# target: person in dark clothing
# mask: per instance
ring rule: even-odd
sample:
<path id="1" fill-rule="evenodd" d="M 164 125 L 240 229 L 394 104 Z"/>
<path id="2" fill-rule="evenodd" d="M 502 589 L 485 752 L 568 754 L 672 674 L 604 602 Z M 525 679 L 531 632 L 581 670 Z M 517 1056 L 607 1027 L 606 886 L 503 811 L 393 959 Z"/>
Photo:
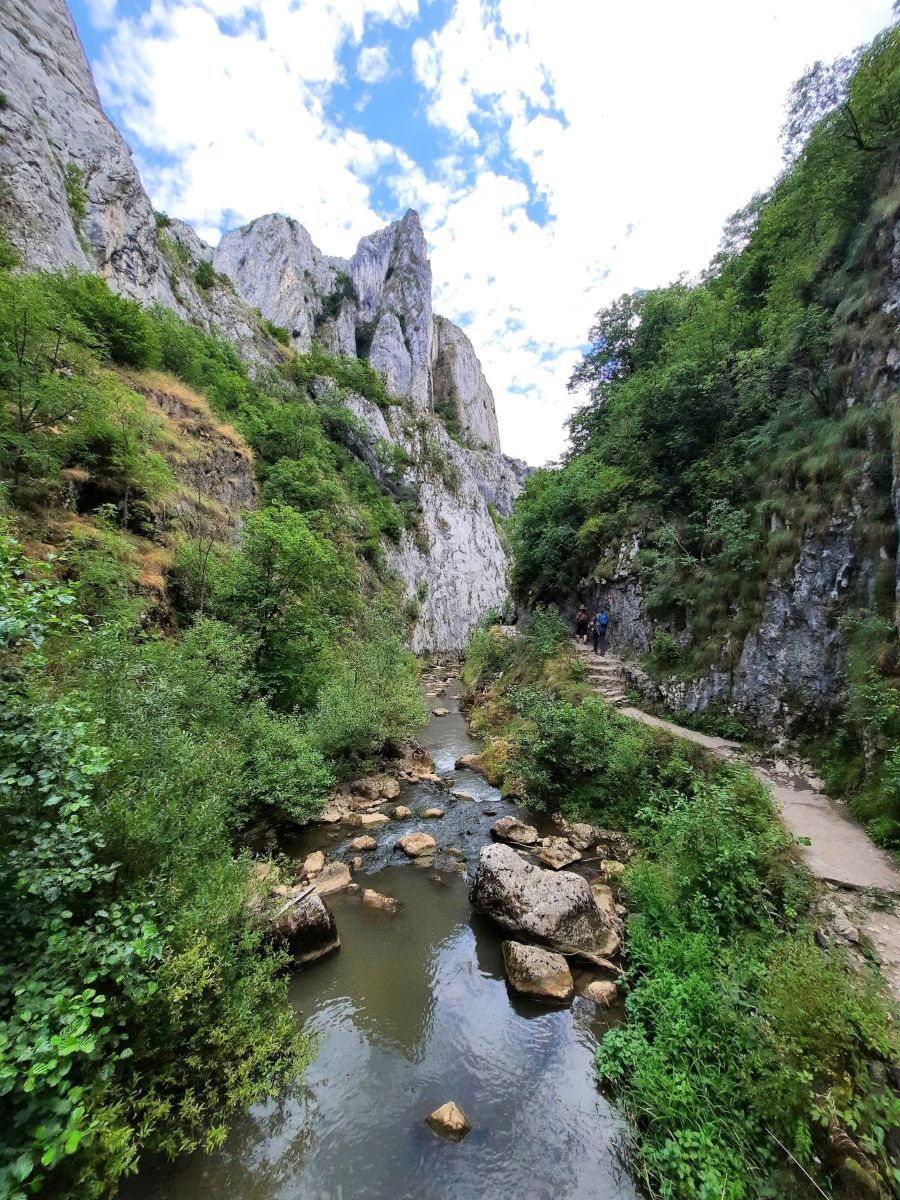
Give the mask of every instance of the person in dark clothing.
<path id="1" fill-rule="evenodd" d="M 605 657 L 606 643 L 606 639 L 608 627 L 608 615 L 604 604 L 595 615 L 593 622 L 593 643 L 594 653 Z"/>
<path id="2" fill-rule="evenodd" d="M 587 638 L 589 622 L 587 613 L 584 604 L 580 604 L 575 619 L 575 625 L 576 637 L 586 644 Z"/>

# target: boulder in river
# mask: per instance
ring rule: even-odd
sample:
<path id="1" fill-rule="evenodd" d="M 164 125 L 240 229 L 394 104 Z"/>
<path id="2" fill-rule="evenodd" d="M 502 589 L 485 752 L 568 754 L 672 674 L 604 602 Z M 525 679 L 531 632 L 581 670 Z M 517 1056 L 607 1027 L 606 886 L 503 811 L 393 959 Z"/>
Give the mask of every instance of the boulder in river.
<path id="1" fill-rule="evenodd" d="M 296 966 L 311 963 L 340 948 L 340 943 L 333 916 L 318 894 L 304 889 L 296 896 L 289 896 L 277 911 L 273 928 L 276 938 L 284 943 Z"/>
<path id="2" fill-rule="evenodd" d="M 578 955 L 605 966 L 609 956 L 619 945 L 619 936 L 599 907 L 586 879 L 571 872 L 550 872 L 528 862 L 509 846 L 497 843 L 482 848 L 470 893 L 470 902 L 513 936 L 545 945 L 561 953 Z"/>
<path id="3" fill-rule="evenodd" d="M 389 818 L 384 813 L 374 812 L 360 814 L 355 823 L 363 827 L 372 827 L 383 824 L 388 822 Z"/>
<path id="4" fill-rule="evenodd" d="M 350 786 L 352 792 L 365 799 L 372 802 L 377 802 L 380 798 L 380 792 L 379 783 L 377 779 L 365 777 L 355 780 Z"/>
<path id="5" fill-rule="evenodd" d="M 536 845 L 539 836 L 536 828 L 520 821 L 512 815 L 506 815 L 499 818 L 491 827 L 491 833 L 494 838 L 514 845 L 527 846 Z"/>
<path id="6" fill-rule="evenodd" d="M 525 945 L 512 941 L 506 941 L 501 946 L 507 979 L 514 992 L 537 999 L 568 1003 L 574 995 L 574 984 L 572 975 L 566 959 L 561 955 L 541 947 Z"/>
<path id="7" fill-rule="evenodd" d="M 359 852 L 362 851 L 370 851 L 377 848 L 377 840 L 369 835 L 362 835 L 352 839 L 349 844 L 349 849 Z"/>
<path id="8" fill-rule="evenodd" d="M 440 718 L 445 717 L 449 715 L 449 710 L 445 708 L 441 707 L 437 707 L 432 709 L 433 716 Z"/>
<path id="9" fill-rule="evenodd" d="M 469 753 L 461 756 L 457 759 L 455 765 L 457 769 L 467 769 L 488 779 L 488 773 L 482 753 Z"/>
<path id="10" fill-rule="evenodd" d="M 431 807 L 422 811 L 420 815 L 424 818 L 437 819 L 444 817 L 444 810 L 438 807 Z"/>
<path id="11" fill-rule="evenodd" d="M 342 862 L 331 862 L 324 867 L 317 877 L 314 884 L 316 892 L 321 896 L 327 895 L 344 889 L 352 882 L 349 868 Z"/>
<path id="12" fill-rule="evenodd" d="M 411 858 L 419 858 L 433 853 L 436 847 L 435 839 L 424 832 L 414 832 L 401 837 L 395 845 Z"/>
<path id="13" fill-rule="evenodd" d="M 385 776 L 379 783 L 379 792 L 382 799 L 387 800 L 395 799 L 400 794 L 400 785 L 396 778 Z"/>
<path id="14" fill-rule="evenodd" d="M 559 870 L 581 859 L 581 854 L 576 850 L 564 839 L 556 837 L 546 839 L 539 853 L 540 862 L 554 870 Z"/>
<path id="15" fill-rule="evenodd" d="M 411 809 L 404 805 L 398 805 L 392 810 L 392 815 L 395 820 L 401 820 L 408 819 L 412 814 Z"/>
<path id="16" fill-rule="evenodd" d="M 447 1102 L 434 1111 L 426 1118 L 426 1122 L 435 1133 L 454 1141 L 460 1141 L 471 1130 L 471 1125 L 464 1113 L 454 1102 Z"/>
<path id="17" fill-rule="evenodd" d="M 322 870 L 325 864 L 325 857 L 323 851 L 315 851 L 308 855 L 303 864 L 302 873 L 305 877 L 311 879 L 317 876 Z"/>
<path id="18" fill-rule="evenodd" d="M 588 850 L 594 842 L 596 833 L 594 827 L 587 823 L 576 822 L 567 824 L 563 831 L 568 842 L 576 849 L 580 851 Z"/>
<path id="19" fill-rule="evenodd" d="M 361 899 L 364 906 L 392 914 L 396 913 L 398 906 L 397 900 L 392 897 L 384 895 L 372 889 L 367 888 L 363 891 Z"/>

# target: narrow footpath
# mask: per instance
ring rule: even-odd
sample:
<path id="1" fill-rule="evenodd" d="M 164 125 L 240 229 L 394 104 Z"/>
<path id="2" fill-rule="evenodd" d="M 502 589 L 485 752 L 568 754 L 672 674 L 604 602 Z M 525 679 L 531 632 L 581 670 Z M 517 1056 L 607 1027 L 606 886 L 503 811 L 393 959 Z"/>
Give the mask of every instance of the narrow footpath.
<path id="1" fill-rule="evenodd" d="M 861 943 L 867 941 L 894 995 L 900 1000 L 900 917 L 897 912 L 900 895 L 900 873 L 888 853 L 874 845 L 863 829 L 842 806 L 825 795 L 821 782 L 801 759 L 746 753 L 739 743 L 691 730 L 627 705 L 627 686 L 620 659 L 613 655 L 596 656 L 586 646 L 576 642 L 576 655 L 585 665 L 587 679 L 594 689 L 626 716 L 692 742 L 729 761 L 741 761 L 749 765 L 771 793 L 788 830 L 798 842 L 798 853 L 813 877 L 823 882 L 825 894 L 820 906 L 826 936 L 858 954 Z"/>

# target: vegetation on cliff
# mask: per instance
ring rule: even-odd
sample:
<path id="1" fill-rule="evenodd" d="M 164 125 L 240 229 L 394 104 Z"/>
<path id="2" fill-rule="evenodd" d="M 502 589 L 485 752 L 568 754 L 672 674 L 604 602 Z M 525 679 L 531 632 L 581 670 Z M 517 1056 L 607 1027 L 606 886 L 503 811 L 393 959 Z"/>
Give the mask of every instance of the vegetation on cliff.
<path id="1" fill-rule="evenodd" d="M 4 834 L 0 857 L 0 1114 L 0 1191 L 5 1195 L 104 1195 L 144 1150 L 174 1153 L 221 1142 L 229 1115 L 298 1076 L 309 1050 L 288 1002 L 281 951 L 266 936 L 263 893 L 249 851 L 277 823 L 306 821 L 322 808 L 327 786 L 424 720 L 415 663 L 404 647 L 396 595 L 383 565 L 382 538 L 396 536 L 406 520 L 396 501 L 345 448 L 346 417 L 333 388 L 367 386 L 366 372 L 317 351 L 251 375 L 228 344 L 166 314 L 118 297 L 93 276 L 11 273 L 15 257 L 4 249 L 0 279 L 0 799 Z M 313 401 L 305 384 L 322 376 L 321 400 Z"/>
<path id="2" fill-rule="evenodd" d="M 588 351 L 572 377 L 572 388 L 588 388 L 589 400 L 571 419 L 572 449 L 562 470 L 542 470 L 529 477 L 510 526 L 517 596 L 533 602 L 570 596 L 584 576 L 612 577 L 621 548 L 640 547 L 632 565 L 643 592 L 646 616 L 658 626 L 649 666 L 690 675 L 715 664 L 726 670 L 738 660 L 747 633 L 758 628 L 763 601 L 774 581 L 789 579 L 807 537 L 827 535 L 834 519 L 850 521 L 857 555 L 875 562 L 873 593 L 847 597 L 846 608 L 864 610 L 864 620 L 849 618 L 845 635 L 855 646 L 853 692 L 831 759 L 846 766 L 831 779 L 846 789 L 865 789 L 857 808 L 883 843 L 900 845 L 900 793 L 895 785 L 900 659 L 895 623 L 896 529 L 891 492 L 898 409 L 887 352 L 895 336 L 896 312 L 889 311 L 892 240 L 900 212 L 900 32 L 894 27 L 853 58 L 814 68 L 794 87 L 785 134 L 787 167 L 769 192 L 755 197 L 726 227 L 720 252 L 701 279 L 622 297 L 597 314 Z"/>
<path id="3" fill-rule="evenodd" d="M 507 639 L 494 627 L 473 635 L 464 674 L 473 725 L 485 738 L 484 760 L 501 786 L 511 787 L 530 804 L 624 831 L 638 851 L 622 882 L 630 914 L 626 942 L 626 1023 L 606 1034 L 598 1053 L 599 1076 L 615 1090 L 636 1131 L 632 1144 L 634 1164 L 650 1195 L 676 1200 L 742 1200 L 762 1196 L 896 1195 L 899 1176 L 893 1141 L 900 1119 L 900 1102 L 886 1075 L 898 1052 L 892 1009 L 875 972 L 858 974 L 837 950 L 818 948 L 810 912 L 811 888 L 764 789 L 749 771 L 709 757 L 698 747 L 625 718 L 591 692 L 570 649 L 565 625 L 551 612 L 539 612 L 523 637 Z"/>

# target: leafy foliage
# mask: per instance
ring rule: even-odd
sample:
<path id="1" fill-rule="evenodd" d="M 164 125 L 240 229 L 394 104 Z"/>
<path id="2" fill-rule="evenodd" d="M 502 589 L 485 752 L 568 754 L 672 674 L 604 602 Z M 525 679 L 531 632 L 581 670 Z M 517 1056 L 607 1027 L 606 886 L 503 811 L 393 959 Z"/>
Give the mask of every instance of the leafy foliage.
<path id="1" fill-rule="evenodd" d="M 476 727 L 489 738 L 484 756 L 503 778 L 524 785 L 528 801 L 625 831 L 638 850 L 623 879 L 630 916 L 627 930 L 626 1021 L 607 1032 L 598 1051 L 599 1076 L 615 1091 L 634 1128 L 632 1161 L 649 1195 L 675 1200 L 748 1200 L 752 1197 L 805 1195 L 809 1177 L 829 1195 L 846 1173 L 831 1146 L 835 1130 L 850 1134 L 865 1156 L 861 1178 L 871 1193 L 896 1187 L 896 1166 L 890 1146 L 900 1121 L 900 1104 L 883 1068 L 897 1054 L 894 1014 L 881 982 L 814 944 L 809 880 L 792 859 L 789 837 L 774 815 L 770 798 L 750 771 L 708 758 L 696 747 L 629 720 L 582 687 L 565 647 L 538 654 L 534 644 L 479 630 L 469 646 L 465 680 Z"/>
<path id="2" fill-rule="evenodd" d="M 879 366 L 895 350 L 896 322 L 885 321 L 887 263 L 900 206 L 897 175 L 900 32 L 895 25 L 849 57 L 812 67 L 793 88 L 785 130 L 786 168 L 773 187 L 730 218 L 717 256 L 700 279 L 621 297 L 599 312 L 588 336 L 591 345 L 569 383 L 589 396 L 570 421 L 571 451 L 561 469 L 538 471 L 528 479 L 507 529 L 514 557 L 513 589 L 528 605 L 570 597 L 585 577 L 609 581 L 626 555 L 653 627 L 648 669 L 691 677 L 714 666 L 727 672 L 737 665 L 748 634 L 759 629 L 766 595 L 790 577 L 805 545 L 814 551 L 836 516 L 852 523 L 858 557 L 877 564 L 874 591 L 860 571 L 841 595 L 841 607 L 895 623 L 897 537 L 891 493 L 898 424 L 895 386 Z M 848 795 L 858 794 L 857 808 L 880 840 L 894 846 L 900 829 L 900 798 L 892 787 L 886 738 L 874 730 L 898 678 L 895 633 L 891 633 L 855 672 L 850 704 L 827 752 L 832 780 Z"/>

